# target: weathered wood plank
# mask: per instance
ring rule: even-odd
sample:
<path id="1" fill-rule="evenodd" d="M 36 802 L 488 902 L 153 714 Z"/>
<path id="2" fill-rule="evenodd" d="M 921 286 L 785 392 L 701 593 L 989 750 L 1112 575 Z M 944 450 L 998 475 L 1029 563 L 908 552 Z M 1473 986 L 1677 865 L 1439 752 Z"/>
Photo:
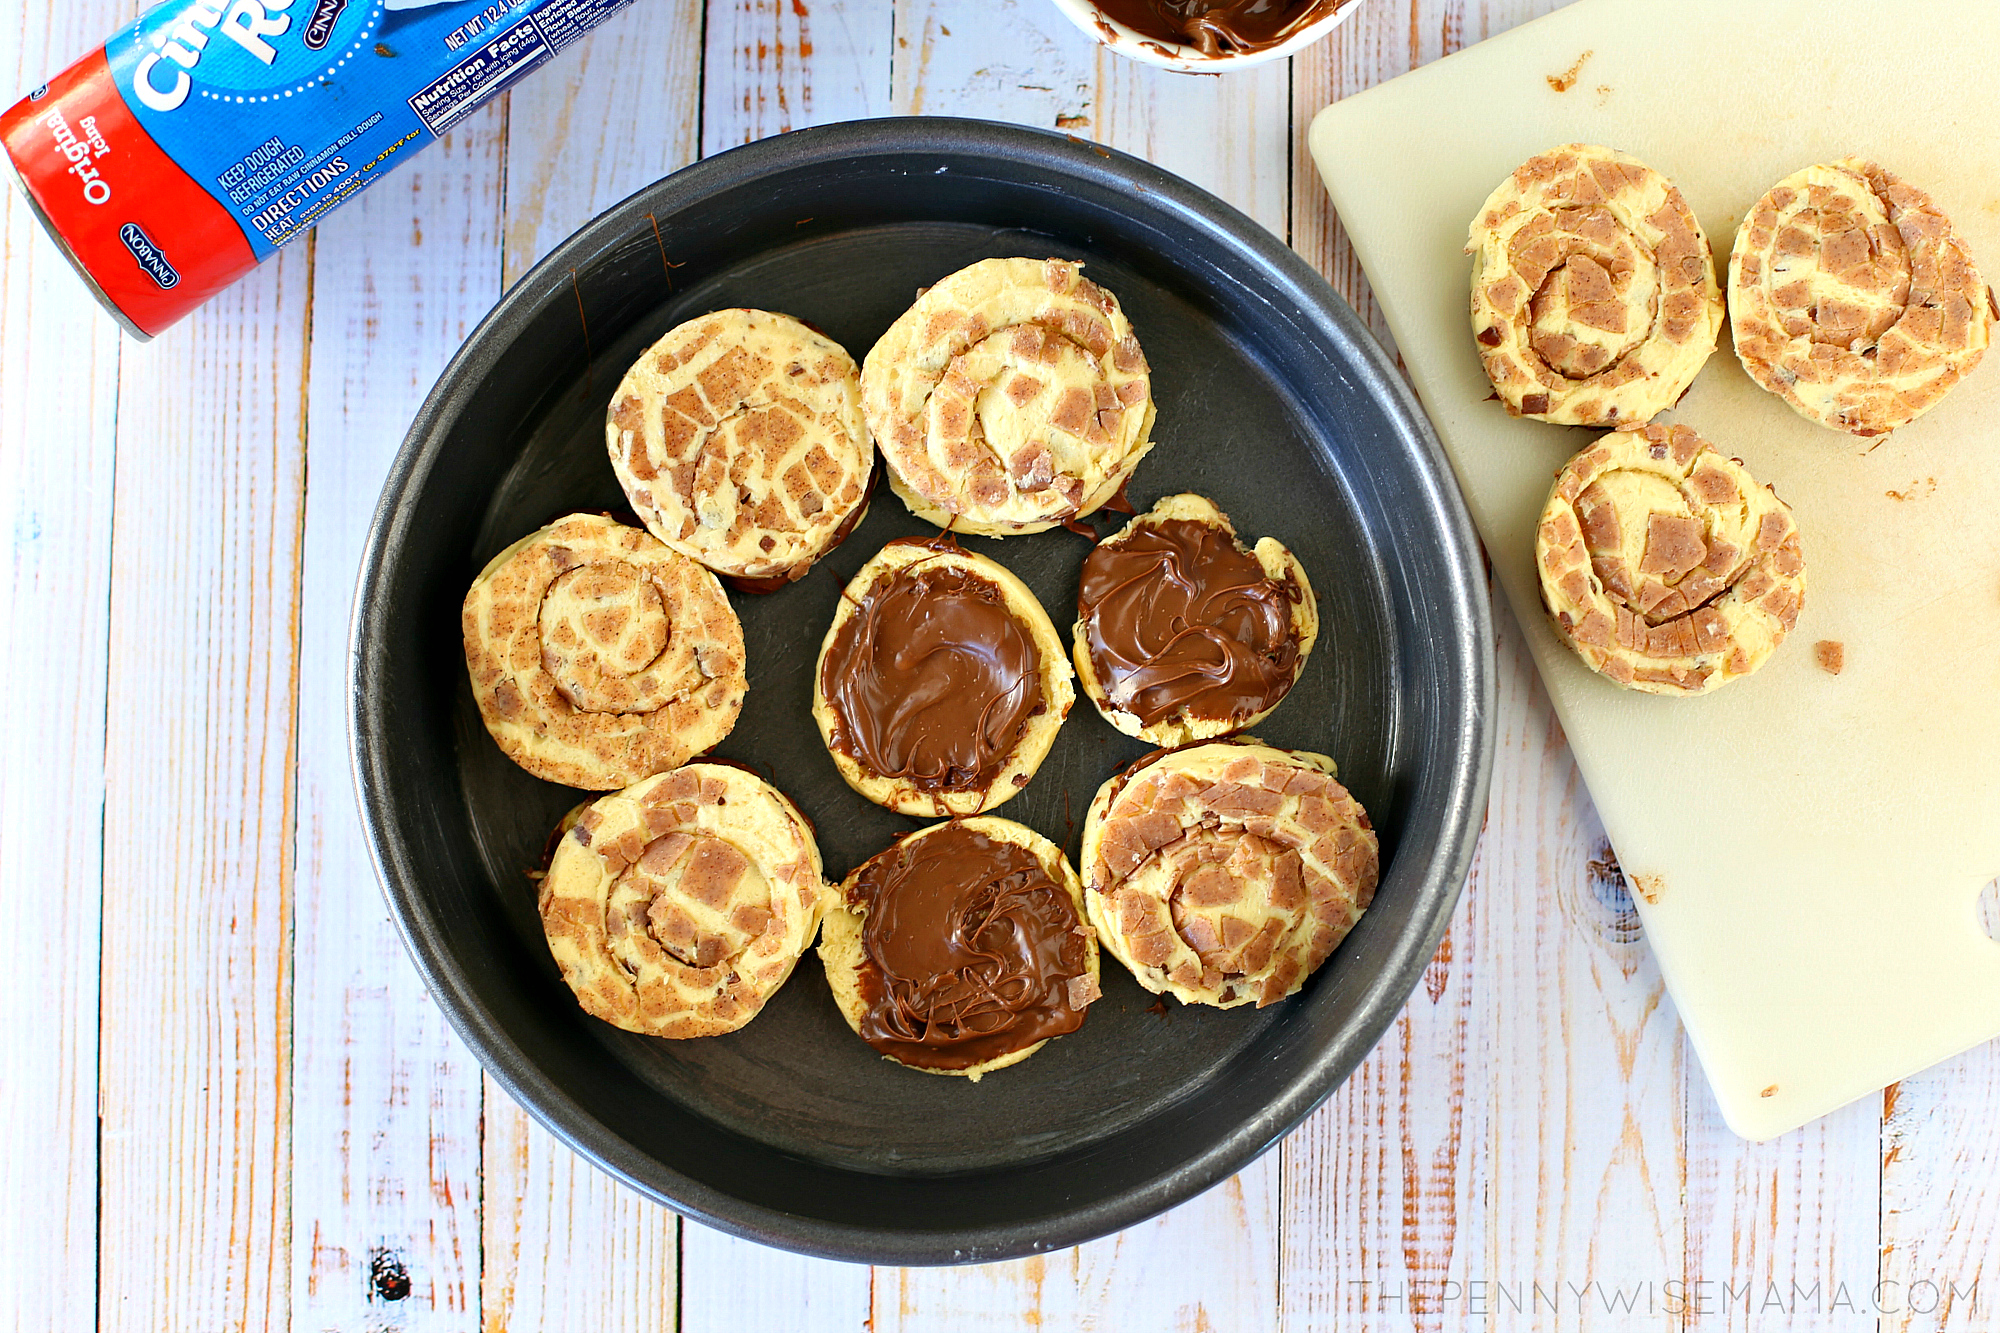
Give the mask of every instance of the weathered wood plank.
<path id="1" fill-rule="evenodd" d="M 293 1327 L 303 1333 L 394 1324 L 405 1333 L 465 1329 L 478 1317 L 481 1075 L 432 1002 L 407 958 L 375 879 L 355 805 L 347 742 L 346 648 L 350 601 L 373 506 L 411 418 L 442 366 L 500 291 L 500 196 L 505 118 L 490 106 L 325 223 L 318 231 L 308 428 L 309 460 L 302 575 L 295 970 L 299 995 L 293 1042 Z"/>
<path id="2" fill-rule="evenodd" d="M 19 1329 L 88 1328 L 96 1320 L 97 1264 L 99 935 L 101 924 L 103 771 L 114 443 L 121 339 L 16 191 L 7 187 L 0 208 L 0 514 L 8 535 L 7 574 L 0 582 L 0 617 L 12 644 L 0 662 L 0 692 L 19 703 L 0 727 L 0 937 L 20 942 L 0 976 L 0 1231 L 0 1311 Z M 33 86 L 114 22 L 120 5 L 30 3 L 15 22 L 0 26 L 0 76 L 9 92 Z"/>
<path id="3" fill-rule="evenodd" d="M 799 127 L 889 114 L 887 65 L 893 36 L 893 0 L 712 0 L 707 7 L 700 144 L 703 156 Z"/>
<path id="4" fill-rule="evenodd" d="M 1175 74 L 1107 53 L 1073 27 L 1047 0 L 998 0 L 992 5 L 968 6 L 949 0 L 897 0 L 894 107 L 900 113 L 983 117 L 1061 130 L 1141 156 L 1216 193 L 1282 237 L 1287 229 L 1290 106 L 1287 66 L 1279 61 L 1217 78 Z"/>
<path id="5" fill-rule="evenodd" d="M 747 1329 L 781 1329 L 788 1333 L 874 1333 L 878 1325 L 870 1325 L 871 1299 L 878 1273 L 884 1277 L 892 1271 L 805 1257 L 739 1240 L 687 1220 L 681 1232 L 681 1313 L 678 1333 L 735 1333 Z"/>
<path id="6" fill-rule="evenodd" d="M 102 1040 L 101 1326 L 106 1329 L 278 1329 L 288 1324 L 293 763 L 310 250 L 291 250 L 143 349 L 128 349 L 121 365 L 107 706 Z"/>
<path id="7" fill-rule="evenodd" d="M 914 1333 L 937 1328 L 969 1333 L 1027 1328 L 1101 1330 L 1105 1333 L 1230 1333 L 1277 1328 L 1279 1312 L 1278 1255 L 1279 1161 L 1269 1153 L 1242 1172 L 1174 1210 L 1110 1237 L 1046 1256 L 960 1269 L 877 1269 L 873 1327 L 876 1333 Z"/>
<path id="8" fill-rule="evenodd" d="M 487 1333 L 643 1333 L 684 1327 L 678 1315 L 679 1218 L 608 1178 L 541 1128 L 497 1085 L 488 1078 L 483 1143 L 486 1190 L 482 1221 L 483 1278 L 480 1327 Z M 795 1327 L 784 1320 L 768 1327 Z"/>
<path id="9" fill-rule="evenodd" d="M 505 215 L 505 284 L 511 287 L 531 266 L 591 217 L 639 189 L 693 161 L 700 151 L 701 47 L 688 36 L 701 29 L 702 0 L 648 0 L 618 16 L 509 95 Z"/>
<path id="10" fill-rule="evenodd" d="M 1861 1100 L 1780 1138 L 1760 1144 L 1745 1144 L 1728 1129 L 1690 1051 L 1687 1066 L 1686 1327 L 1703 1330 L 1874 1330 L 1878 1323 L 1872 1297 L 1880 1263 L 1880 1152 L 1883 1103 L 1878 1097 Z"/>
<path id="11" fill-rule="evenodd" d="M 1464 1089 L 1463 1100 L 1498 1206 L 1482 1219 L 1484 1245 L 1466 1274 L 1465 1299 L 1471 1305 L 1478 1279 L 1498 1284 L 1488 1305 L 1500 1314 L 1537 1310 L 1534 1282 L 1565 1287 L 1565 1300 L 1549 1322 L 1573 1328 L 1625 1328 L 1675 1269 L 1683 1249 L 1681 1200 L 1683 1055 L 1680 1029 L 1618 867 L 1516 625 L 1504 609 L 1498 611 L 1502 679 L 1501 734 L 1476 913 L 1480 928 L 1475 967 L 1491 979 L 1474 1005 L 1472 1047 L 1481 1053 L 1481 1076 Z"/>
<path id="12" fill-rule="evenodd" d="M 2000 1108 L 2000 1045 L 1989 1043 L 1886 1089 L 1883 1098 L 1881 1289 L 1882 1327 L 1902 1331 L 1969 1331 L 1991 1328 L 2000 1298 L 2000 1254 L 1992 1240 L 2000 1231 L 2000 1155 L 1993 1152 L 1996 1108 Z M 1986 932 L 2000 940 L 2000 878 L 1983 891 L 1978 904 Z"/>

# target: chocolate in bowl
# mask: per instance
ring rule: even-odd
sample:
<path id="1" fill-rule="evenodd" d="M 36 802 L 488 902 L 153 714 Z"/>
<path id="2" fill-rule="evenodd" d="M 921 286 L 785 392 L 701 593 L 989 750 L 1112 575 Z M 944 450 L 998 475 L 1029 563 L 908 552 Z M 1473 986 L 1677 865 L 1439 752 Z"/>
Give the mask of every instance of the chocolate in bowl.
<path id="1" fill-rule="evenodd" d="M 1214 0 L 1204 8 L 1205 0 L 1052 0 L 1058 9 L 1090 38 L 1117 53 L 1141 62 L 1184 72 L 1215 73 L 1286 57 L 1321 39 L 1359 7 L 1360 0 Z"/>
<path id="2" fill-rule="evenodd" d="M 1206 57 L 1260 53 L 1278 47 L 1352 0 L 1095 0 L 1098 9 L 1110 18 L 1155 41 L 1190 47 Z"/>

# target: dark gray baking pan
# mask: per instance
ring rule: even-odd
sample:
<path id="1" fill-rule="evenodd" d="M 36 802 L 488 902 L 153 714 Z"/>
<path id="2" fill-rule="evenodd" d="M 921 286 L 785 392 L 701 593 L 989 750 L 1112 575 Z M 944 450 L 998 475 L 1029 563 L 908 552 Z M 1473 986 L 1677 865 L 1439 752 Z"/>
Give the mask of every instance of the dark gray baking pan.
<path id="1" fill-rule="evenodd" d="M 707 1224 L 773 1245 L 840 1259 L 906 1264 L 987 1261 L 1070 1245 L 1138 1222 L 1235 1173 L 1300 1123 L 1367 1055 L 1407 998 L 1441 935 L 1467 872 L 1485 807 L 1492 744 L 1493 640 L 1480 559 L 1466 514 L 1421 409 L 1352 312 L 1308 265 L 1240 212 L 1153 165 L 1059 135 L 962 119 L 902 118 L 798 131 L 706 159 L 637 194 L 578 231 L 506 295 L 454 358 L 418 415 L 387 481 L 361 571 L 351 645 L 352 744 L 360 798 L 380 876 L 415 963 L 458 1031 L 498 1081 L 558 1136 L 630 1186 Z M 623 1033 L 580 1012 L 541 940 L 530 877 L 553 826 L 581 795 L 531 778 L 490 743 L 473 707 L 459 641 L 459 601 L 477 570 L 503 546 L 562 512 L 625 507 L 603 447 L 603 414 L 624 368 L 668 327 L 718 307 L 760 306 L 808 320 L 861 357 L 922 286 L 983 256 L 1075 257 L 1123 302 L 1154 370 L 1158 443 L 1129 488 L 1141 510 L 1164 494 L 1194 490 L 1216 499 L 1247 538 L 1277 535 L 1302 559 L 1319 596 L 1324 630 L 1300 684 L 1257 734 L 1272 744 L 1329 753 L 1382 834 L 1383 876 L 1372 910 L 1299 996 L 1261 1011 L 1160 1006 L 1106 955 L 1103 998 L 1080 1031 L 976 1085 L 889 1065 L 846 1029 L 812 954 L 755 1021 L 728 1037 L 678 1043 Z M 740 724 L 715 753 L 754 767 L 814 820 L 832 878 L 920 823 L 871 806 L 841 783 L 809 717 L 810 671 L 842 585 L 887 538 L 929 531 L 884 487 L 855 535 L 800 582 L 769 596 L 730 594 L 745 627 L 751 688 Z M 1037 778 L 1001 811 L 1075 850 L 1096 787 L 1143 751 L 1079 702 Z M 1066 628 L 1088 539 L 1062 531 L 966 543 L 1022 577 Z"/>

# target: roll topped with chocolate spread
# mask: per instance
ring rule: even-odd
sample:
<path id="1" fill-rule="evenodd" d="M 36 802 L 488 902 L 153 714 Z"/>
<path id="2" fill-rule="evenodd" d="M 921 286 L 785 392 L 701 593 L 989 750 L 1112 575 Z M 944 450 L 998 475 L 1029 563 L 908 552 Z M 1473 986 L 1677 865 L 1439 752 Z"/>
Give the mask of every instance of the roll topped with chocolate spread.
<path id="1" fill-rule="evenodd" d="M 1203 496 L 1171 495 L 1095 547 L 1082 569 L 1073 655 L 1082 688 L 1107 721 L 1124 733 L 1167 747 L 1234 734 L 1266 717 L 1289 692 L 1306 663 L 1319 629 L 1315 598 L 1303 569 L 1289 550 L 1268 536 L 1247 550 L 1237 539 L 1227 516 Z"/>
<path id="2" fill-rule="evenodd" d="M 1079 879 L 1054 843 L 1018 823 L 990 816 L 941 823 L 909 835 L 849 873 L 829 907 L 819 949 L 836 1002 L 851 1028 L 886 1058 L 925 1072 L 978 1078 L 1025 1059 L 1051 1038 L 1077 1030 L 1099 992 L 1097 942 L 1085 919 Z"/>
<path id="3" fill-rule="evenodd" d="M 867 799 L 904 814 L 949 816 L 981 813 L 1009 799 L 1025 786 L 1045 757 L 1075 698 L 1070 665 L 1048 616 L 1028 588 L 999 564 L 963 550 L 947 537 L 892 541 L 858 571 L 845 590 L 821 650 L 814 682 L 813 715 L 843 780 Z"/>

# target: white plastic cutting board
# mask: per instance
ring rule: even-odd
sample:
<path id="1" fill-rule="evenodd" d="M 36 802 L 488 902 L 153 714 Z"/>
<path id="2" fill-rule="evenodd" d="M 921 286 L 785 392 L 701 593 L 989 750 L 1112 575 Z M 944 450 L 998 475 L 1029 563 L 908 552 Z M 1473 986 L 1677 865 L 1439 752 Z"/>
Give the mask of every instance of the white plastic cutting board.
<path id="1" fill-rule="evenodd" d="M 1875 446 L 1811 425 L 1748 380 L 1725 340 L 1674 415 L 1741 459 L 1794 507 L 1808 563 L 1808 596 L 1793 637 L 1758 674 L 1699 699 L 1626 693 L 1586 670 L 1554 637 L 1539 606 L 1531 534 L 1556 468 L 1595 433 L 1511 419 L 1488 396 L 1468 324 L 1466 226 L 1490 190 L 1527 156 L 1568 141 L 1600 142 L 1635 154 L 1681 186 L 1723 266 L 1741 213 L 1777 180 L 1810 163 L 1861 153 L 1928 190 L 1958 225 L 1989 283 L 2000 270 L 2000 0 L 1586 0 L 1324 110 L 1309 143 L 1420 395 L 1438 429 L 1630 883 L 1667 984 L 1733 1130 L 1766 1139 L 2000 1033 L 2000 947 L 1978 925 L 1977 894 L 2000 870 L 2000 348 L 1927 416 Z M 1815 641 L 1843 643 L 1845 669 L 1836 677 L 1815 664 Z"/>

